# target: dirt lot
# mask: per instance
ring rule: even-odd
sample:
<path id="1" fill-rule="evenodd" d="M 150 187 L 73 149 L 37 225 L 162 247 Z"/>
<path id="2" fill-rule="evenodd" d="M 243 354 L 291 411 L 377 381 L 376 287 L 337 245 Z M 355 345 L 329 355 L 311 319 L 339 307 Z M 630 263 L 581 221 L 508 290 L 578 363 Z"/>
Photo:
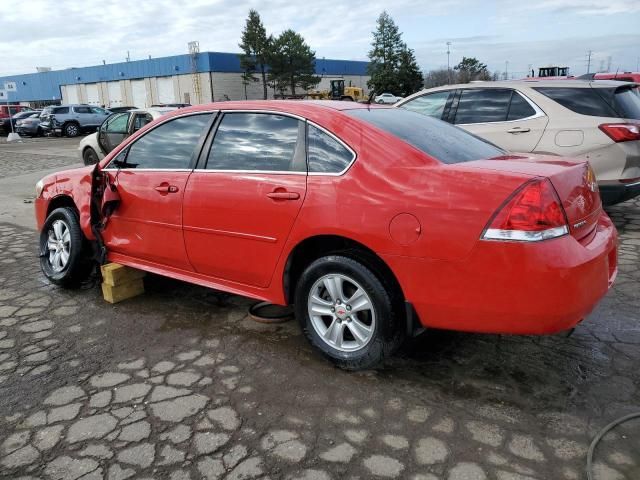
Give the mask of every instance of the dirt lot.
<path id="1" fill-rule="evenodd" d="M 90 479 L 154 478 L 159 479 L 356 479 L 387 478 L 469 480 L 584 479 L 587 446 L 600 428 L 623 414 L 640 411 L 640 200 L 609 209 L 621 233 L 620 272 L 615 288 L 571 337 L 516 337 L 430 332 L 415 341 L 383 369 L 352 374 L 337 370 L 311 350 L 294 321 L 274 327 L 257 324 L 246 317 L 250 300 L 153 276 L 146 278 L 146 295 L 114 306 L 103 302 L 99 286 L 90 284 L 80 291 L 64 291 L 49 285 L 39 271 L 32 211 L 33 184 L 46 172 L 78 164 L 77 140 L 47 139 L 0 147 L 0 478 Z M 627 423 L 606 436 L 596 452 L 595 479 L 640 479 L 640 420 Z"/>

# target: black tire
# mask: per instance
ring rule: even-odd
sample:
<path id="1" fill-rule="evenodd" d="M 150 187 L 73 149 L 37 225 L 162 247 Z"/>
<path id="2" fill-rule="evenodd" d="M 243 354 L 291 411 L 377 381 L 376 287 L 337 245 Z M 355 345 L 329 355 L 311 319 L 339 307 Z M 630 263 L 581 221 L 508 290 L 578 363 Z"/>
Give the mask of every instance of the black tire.
<path id="1" fill-rule="evenodd" d="M 339 367 L 348 370 L 360 370 L 374 367 L 379 365 L 396 351 L 402 340 L 401 318 L 399 312 L 393 308 L 394 303 L 390 292 L 384 287 L 383 283 L 371 270 L 352 258 L 339 255 L 331 255 L 316 260 L 305 269 L 297 283 L 295 295 L 295 311 L 304 333 L 313 346 Z M 335 348 L 322 338 L 310 317 L 308 303 L 312 289 L 318 288 L 315 283 L 332 274 L 339 274 L 355 281 L 367 294 L 372 304 L 375 321 L 370 323 L 374 327 L 366 344 L 352 351 L 345 351 Z M 327 324 L 332 322 L 331 317 L 326 317 Z M 323 315 L 322 322 L 326 321 Z"/>
<path id="2" fill-rule="evenodd" d="M 92 268 L 92 264 L 89 254 L 89 248 L 80 227 L 77 214 L 72 208 L 64 207 L 53 210 L 47 218 L 40 234 L 40 260 L 41 268 L 46 277 L 54 284 L 67 288 L 78 287 L 82 281 L 88 278 Z M 49 239 L 56 240 L 56 222 L 60 222 L 64 227 L 63 232 L 68 231 L 68 247 L 64 249 L 60 243 L 59 247 L 67 253 L 67 260 L 62 266 L 60 261 L 52 261 L 52 253 L 48 247 Z M 67 243 L 63 239 L 62 244 Z M 53 258 L 56 258 L 54 253 Z"/>
<path id="3" fill-rule="evenodd" d="M 80 133 L 80 127 L 77 123 L 73 122 L 72 122 L 65 124 L 63 131 L 64 135 L 71 138 L 76 137 L 81 134 Z"/>
<path id="4" fill-rule="evenodd" d="M 86 166 L 93 165 L 97 164 L 99 161 L 97 154 L 93 148 L 89 147 L 87 147 L 83 152 L 83 159 L 84 163 Z"/>

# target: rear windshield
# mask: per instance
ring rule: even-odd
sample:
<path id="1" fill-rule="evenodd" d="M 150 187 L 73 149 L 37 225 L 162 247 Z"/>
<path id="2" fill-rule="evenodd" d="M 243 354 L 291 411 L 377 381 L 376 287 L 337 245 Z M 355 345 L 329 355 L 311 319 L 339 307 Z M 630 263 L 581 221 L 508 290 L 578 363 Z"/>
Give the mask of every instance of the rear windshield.
<path id="1" fill-rule="evenodd" d="M 397 108 L 384 109 L 380 108 L 370 109 L 363 108 L 343 111 L 348 115 L 360 119 L 397 137 L 443 163 L 450 164 L 489 158 L 504 155 L 504 151 L 492 144 L 448 123 L 408 110 Z"/>
<path id="2" fill-rule="evenodd" d="M 630 87 L 599 88 L 534 87 L 534 89 L 555 101 L 561 105 L 577 113 L 590 116 L 640 119 L 640 106 L 638 102 L 637 87 L 629 86 Z"/>

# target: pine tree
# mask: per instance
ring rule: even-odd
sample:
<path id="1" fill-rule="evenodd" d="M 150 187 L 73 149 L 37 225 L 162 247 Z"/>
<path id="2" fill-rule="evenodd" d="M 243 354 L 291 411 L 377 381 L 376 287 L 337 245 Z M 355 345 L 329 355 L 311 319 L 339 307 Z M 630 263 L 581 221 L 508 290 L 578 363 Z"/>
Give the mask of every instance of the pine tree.
<path id="1" fill-rule="evenodd" d="M 419 90 L 423 87 L 424 83 L 423 75 L 417 63 L 413 50 L 408 48 L 406 44 L 403 44 L 399 57 L 399 62 L 398 73 L 397 73 L 401 96 L 407 96 L 412 94 Z"/>
<path id="2" fill-rule="evenodd" d="M 400 47 L 402 43 L 401 39 L 401 35 L 397 26 L 393 20 L 386 11 L 383 11 L 377 20 L 377 27 L 373 35 L 372 49 L 369 53 L 370 64 L 368 68 L 371 78 L 368 83 L 368 86 L 378 93 L 386 92 L 398 94 L 400 89 L 396 73 L 399 61 L 399 57 Z"/>
<path id="3" fill-rule="evenodd" d="M 491 77 L 486 65 L 473 57 L 463 57 L 462 61 L 453 68 L 458 72 L 458 83 L 467 83 L 474 80 L 489 80 Z"/>
<path id="4" fill-rule="evenodd" d="M 289 29 L 283 32 L 273 43 L 269 60 L 270 71 L 269 75 L 270 79 L 279 91 L 283 92 L 288 86 L 292 95 L 296 95 L 296 86 L 306 90 L 319 82 L 319 77 L 315 76 L 315 52 L 305 43 L 304 38 L 293 30 Z"/>
<path id="5" fill-rule="evenodd" d="M 244 53 L 240 55 L 240 61 L 244 74 L 246 80 L 251 79 L 256 80 L 254 74 L 256 71 L 260 73 L 263 85 L 263 98 L 268 99 L 266 72 L 267 59 L 270 55 L 271 45 L 273 40 L 271 36 L 267 36 L 265 28 L 257 11 L 251 8 L 244 28 L 239 46 Z"/>
<path id="6" fill-rule="evenodd" d="M 383 11 L 377 19 L 377 27 L 373 34 L 372 48 L 369 54 L 370 63 L 368 69 L 371 78 L 368 83 L 369 87 L 379 94 L 385 92 L 406 96 L 421 88 L 423 83 L 422 74 L 417 64 L 414 53 L 402 40 L 402 36 L 398 27 L 387 12 Z"/>

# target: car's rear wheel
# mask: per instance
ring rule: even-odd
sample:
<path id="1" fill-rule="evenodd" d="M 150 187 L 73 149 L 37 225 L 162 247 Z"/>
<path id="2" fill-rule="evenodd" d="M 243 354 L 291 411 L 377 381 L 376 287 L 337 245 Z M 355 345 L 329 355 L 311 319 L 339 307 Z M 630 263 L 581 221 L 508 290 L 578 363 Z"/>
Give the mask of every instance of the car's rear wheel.
<path id="1" fill-rule="evenodd" d="M 401 339 L 390 293 L 385 288 L 381 280 L 364 265 L 350 258 L 338 255 L 321 257 L 306 268 L 297 284 L 295 298 L 296 315 L 300 322 L 305 334 L 313 346 L 340 367 L 350 370 L 370 368 L 376 366 L 393 353 L 399 344 Z"/>
<path id="2" fill-rule="evenodd" d="M 83 159 L 84 163 L 86 166 L 93 165 L 97 164 L 99 160 L 97 154 L 93 148 L 89 147 L 83 151 Z"/>
<path id="3" fill-rule="evenodd" d="M 40 234 L 40 260 L 42 271 L 51 282 L 64 287 L 74 287 L 87 278 L 91 270 L 92 265 L 89 257 L 86 242 L 80 227 L 77 215 L 71 208 L 66 207 L 56 209 L 49 215 Z"/>
<path id="4" fill-rule="evenodd" d="M 64 126 L 64 135 L 68 137 L 75 137 L 79 135 L 80 133 L 80 128 L 78 124 L 74 123 L 69 123 Z"/>

